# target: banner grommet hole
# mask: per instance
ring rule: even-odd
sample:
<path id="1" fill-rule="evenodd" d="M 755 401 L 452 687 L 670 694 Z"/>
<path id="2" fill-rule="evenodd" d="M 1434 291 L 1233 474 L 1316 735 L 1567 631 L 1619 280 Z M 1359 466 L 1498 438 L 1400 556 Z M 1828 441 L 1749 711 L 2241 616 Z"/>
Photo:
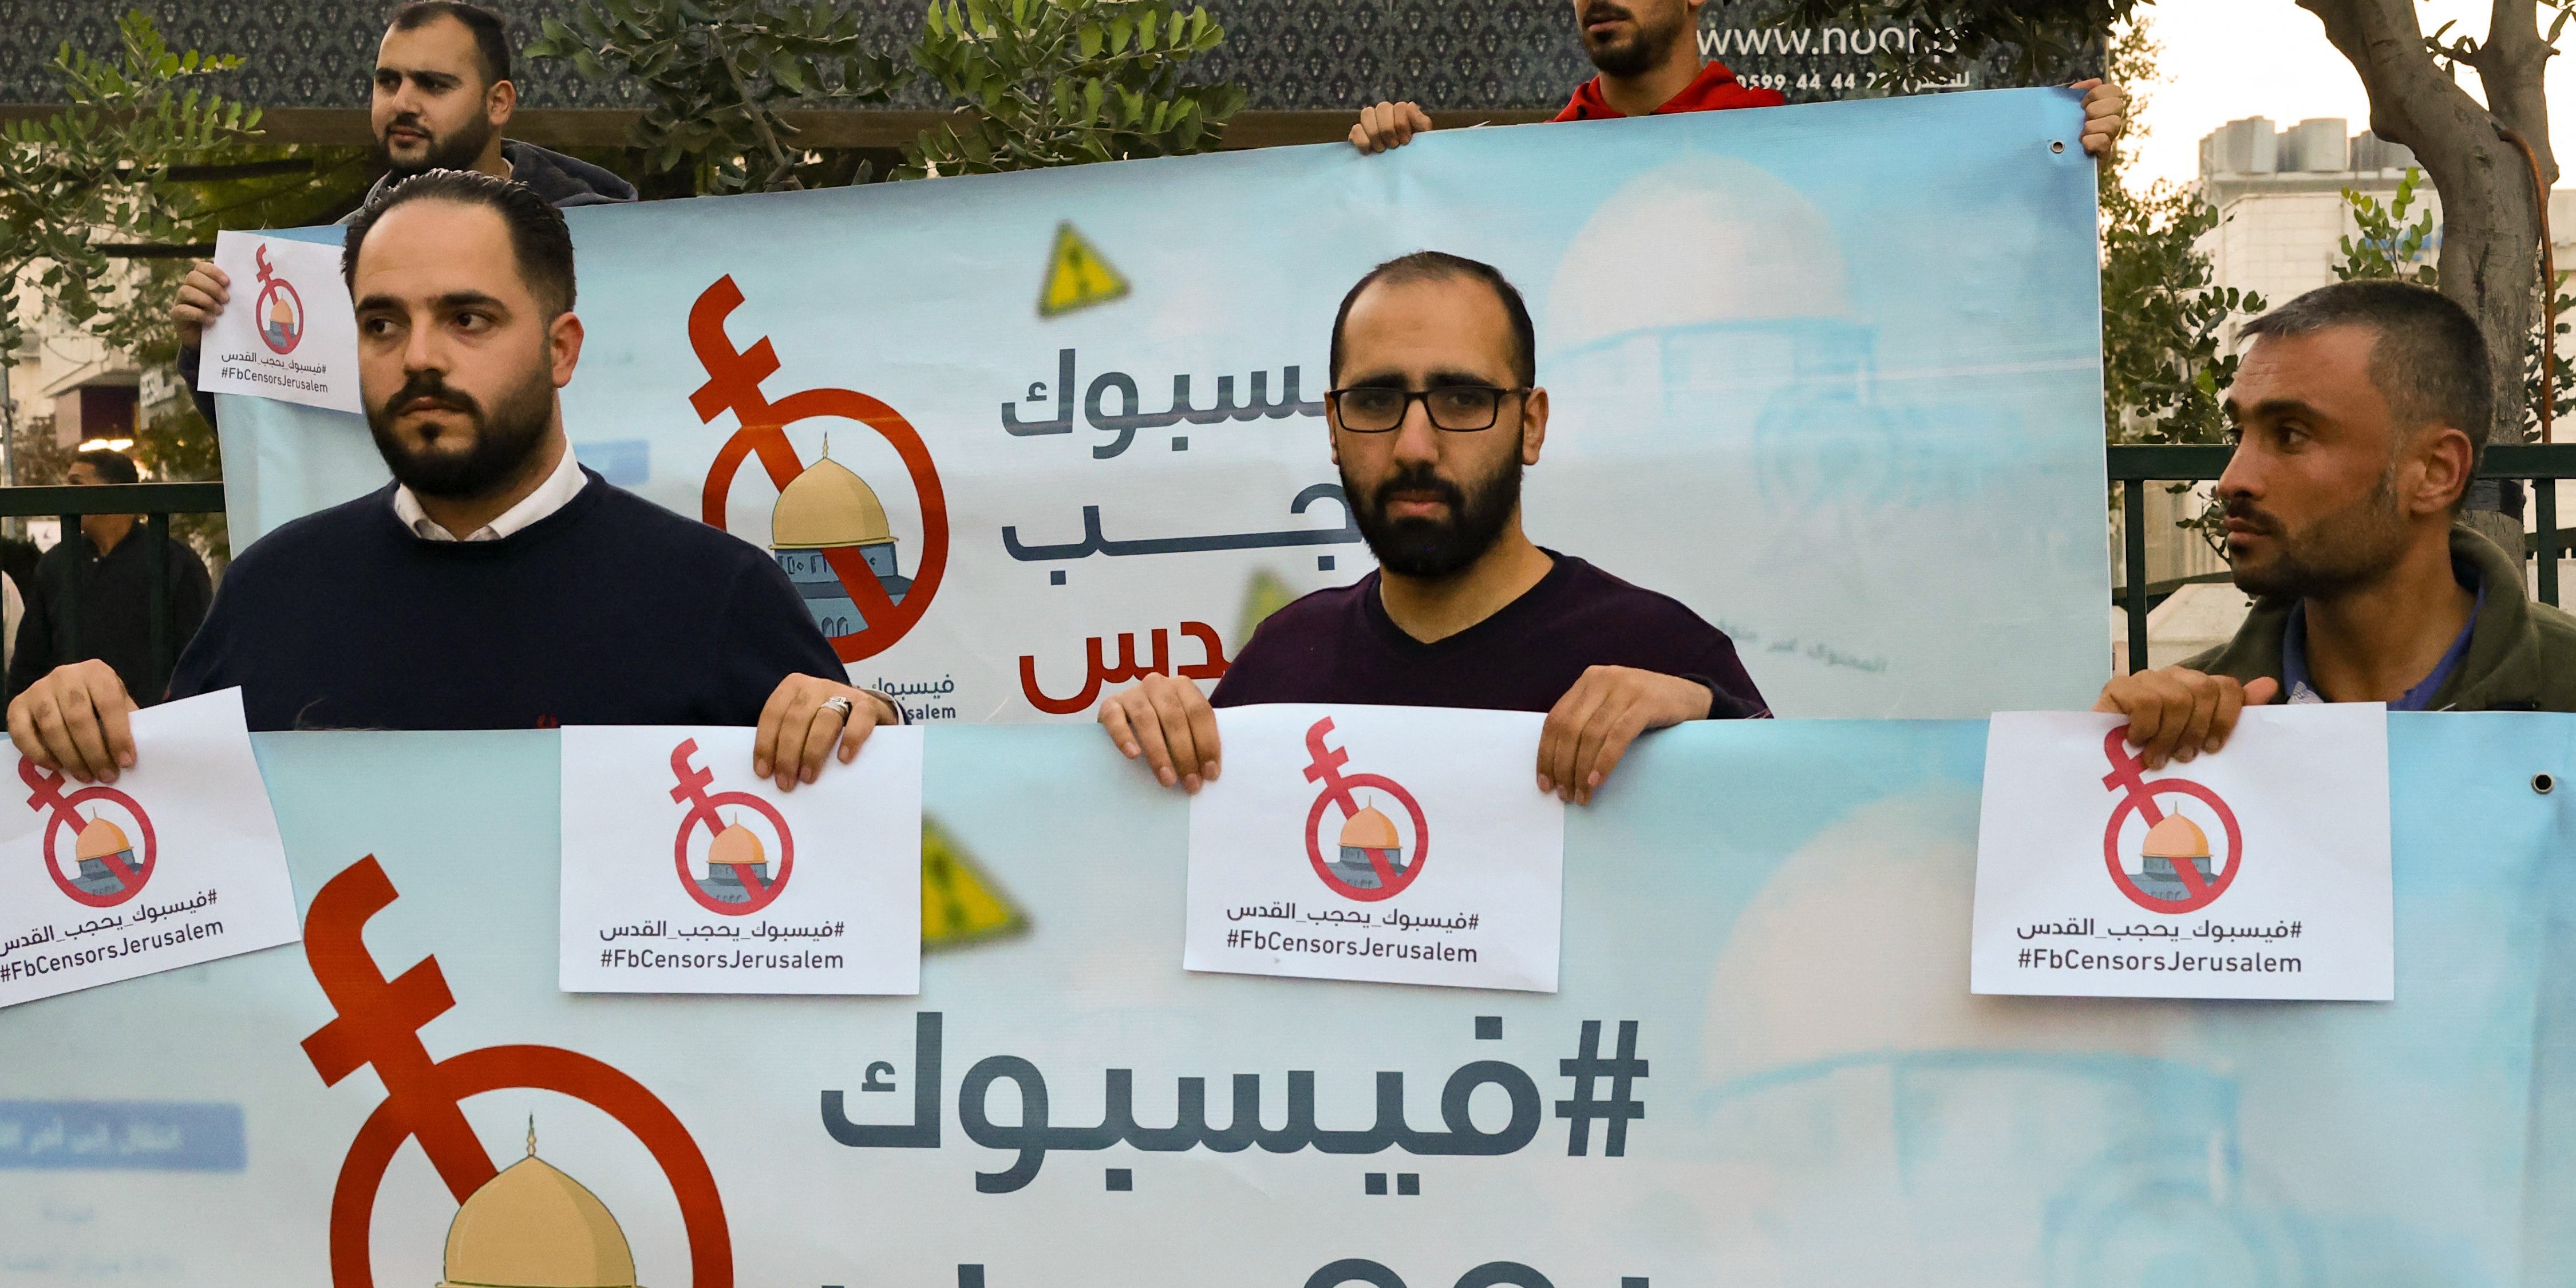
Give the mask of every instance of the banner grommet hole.
<path id="1" fill-rule="evenodd" d="M 2531 788 L 2535 793 L 2543 795 L 2549 794 L 2554 790 L 2555 784 L 2554 775 L 2544 772 L 2533 775 L 2530 782 Z"/>

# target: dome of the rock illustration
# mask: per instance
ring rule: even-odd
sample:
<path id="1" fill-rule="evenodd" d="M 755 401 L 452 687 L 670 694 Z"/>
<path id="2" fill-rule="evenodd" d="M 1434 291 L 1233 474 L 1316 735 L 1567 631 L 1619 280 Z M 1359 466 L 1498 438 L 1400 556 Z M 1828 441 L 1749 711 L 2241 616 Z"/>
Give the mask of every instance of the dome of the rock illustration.
<path id="1" fill-rule="evenodd" d="M 80 860 L 96 860 L 130 851 L 132 847 L 129 838 L 118 825 L 104 818 L 92 818 L 79 832 L 76 843 L 76 858 Z"/>
<path id="2" fill-rule="evenodd" d="M 1393 850 L 1400 848 L 1400 838 L 1390 817 L 1373 806 L 1367 806 L 1349 817 L 1341 830 L 1338 845 L 1352 849 Z"/>
<path id="3" fill-rule="evenodd" d="M 2151 827 L 2143 844 L 2142 853 L 2145 857 L 2168 859 L 2207 859 L 2212 856 L 2207 836 L 2199 826 L 2179 813 L 2168 815 Z"/>
<path id="4" fill-rule="evenodd" d="M 766 863 L 765 846 L 757 834 L 738 823 L 732 823 L 719 832 L 709 847 L 708 860 L 710 867 L 719 865 L 736 866 L 762 865 Z"/>
<path id="5" fill-rule="evenodd" d="M 2201 827 L 2177 811 L 2164 817 L 2150 827 L 2141 848 L 2142 860 L 2135 881 L 2138 890 L 2152 898 L 2177 903 L 2192 899 L 2216 879 L 2217 873 L 2208 838 Z M 2182 875 L 2187 871 L 2197 876 L 2196 882 Z"/>
<path id="6" fill-rule="evenodd" d="M 874 490 L 859 475 L 830 457 L 827 438 L 822 457 L 786 485 L 771 511 L 771 555 L 785 571 L 814 620 L 827 637 L 841 638 L 865 629 L 868 623 L 843 575 L 860 576 L 843 555 L 843 566 L 835 568 L 830 551 L 854 552 L 891 604 L 901 604 L 913 583 L 900 572 L 896 543 L 886 510 Z"/>
<path id="7" fill-rule="evenodd" d="M 886 511 L 873 489 L 857 474 L 826 455 L 796 477 L 781 492 L 772 514 L 772 548 L 780 550 L 817 549 L 844 546 L 862 546 L 894 541 Z"/>
<path id="8" fill-rule="evenodd" d="M 576 1180 L 535 1156 L 535 1136 L 531 1129 L 528 1154 L 468 1196 L 451 1225 L 445 1247 L 445 1275 L 440 1288 L 635 1288 L 636 1274 L 630 1246 L 617 1221 L 600 1199 Z"/>
<path id="9" fill-rule="evenodd" d="M 144 878 L 143 864 L 133 850 L 130 838 L 116 823 L 100 817 L 93 817 L 84 824 L 76 838 L 72 880 L 76 888 L 90 895 L 112 896 L 124 894 Z"/>

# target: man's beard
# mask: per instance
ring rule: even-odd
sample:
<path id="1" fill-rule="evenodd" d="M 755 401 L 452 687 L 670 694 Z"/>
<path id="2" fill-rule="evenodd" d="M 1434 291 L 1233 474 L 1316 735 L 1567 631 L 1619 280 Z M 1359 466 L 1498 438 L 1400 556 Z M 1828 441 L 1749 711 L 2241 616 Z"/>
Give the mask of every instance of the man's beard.
<path id="1" fill-rule="evenodd" d="M 1626 17 L 1637 26 L 1637 35 L 1627 42 L 1595 46 L 1586 38 L 1587 54 L 1597 70 L 1609 76 L 1622 78 L 1635 77 L 1662 63 L 1670 54 L 1673 44 L 1687 32 L 1687 20 L 1658 31 L 1640 19 L 1632 9 L 1617 3 L 1598 2 L 1586 6 L 1578 20 L 1587 27 L 1596 15 Z"/>
<path id="2" fill-rule="evenodd" d="M 394 478 L 417 495 L 452 500 L 471 500 L 491 496 L 519 475 L 546 436 L 552 420 L 552 386 L 544 371 L 537 370 L 524 382 L 510 390 L 488 413 L 474 398 L 446 384 L 437 372 L 416 373 L 387 403 L 368 407 L 368 418 L 375 443 Z M 426 395 L 435 405 L 465 414 L 474 425 L 472 446 L 459 453 L 413 449 L 394 430 L 395 411 Z"/>
<path id="3" fill-rule="evenodd" d="M 416 163 L 407 163 L 396 158 L 383 137 L 377 141 L 378 158 L 392 175 L 402 178 L 438 169 L 469 170 L 475 168 L 497 130 L 485 116 L 478 114 L 469 118 L 452 135 L 440 136 L 416 116 L 398 117 L 394 123 L 429 133 L 423 160 Z"/>
<path id="4" fill-rule="evenodd" d="M 2314 522 L 2295 534 L 2289 533 L 2279 519 L 2239 496 L 2227 502 L 2226 517 L 2253 525 L 2257 532 L 2274 538 L 2278 553 L 2265 565 L 2250 568 L 2240 561 L 2233 570 L 2234 584 L 2248 595 L 2330 599 L 2377 581 L 2398 561 L 2406 542 L 2406 526 L 2394 493 L 2395 473 L 2393 466 L 2369 495 L 2354 504 Z"/>
<path id="5" fill-rule="evenodd" d="M 1495 545 L 1519 504 L 1523 467 L 1517 446 L 1504 467 L 1467 490 L 1438 475 L 1427 464 L 1409 467 L 1370 491 L 1357 487 L 1344 466 L 1344 491 L 1365 541 L 1385 570 L 1412 578 L 1441 579 L 1466 569 Z M 1435 492 L 1446 504 L 1449 516 L 1445 521 L 1426 518 L 1390 519 L 1387 515 L 1388 495 L 1400 491 Z"/>

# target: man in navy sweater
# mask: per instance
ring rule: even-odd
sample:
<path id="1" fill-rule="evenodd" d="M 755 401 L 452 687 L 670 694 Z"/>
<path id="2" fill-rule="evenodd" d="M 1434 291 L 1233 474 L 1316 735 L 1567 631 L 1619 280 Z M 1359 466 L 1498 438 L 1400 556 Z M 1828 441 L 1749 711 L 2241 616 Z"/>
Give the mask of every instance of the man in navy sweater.
<path id="1" fill-rule="evenodd" d="M 558 390 L 572 379 L 585 333 L 573 307 L 573 248 L 563 217 L 527 186 L 468 171 L 435 170 L 377 195 L 348 230 L 343 262 L 358 320 L 362 394 L 374 438 L 396 481 L 371 495 L 285 524 L 234 561 L 202 629 L 180 658 L 169 691 L 173 699 L 240 685 L 252 729 L 477 729 L 589 724 L 757 724 L 754 771 L 787 789 L 818 774 L 836 743 L 845 764 L 874 725 L 902 722 L 892 702 L 841 682 L 845 672 L 781 569 L 754 546 L 618 489 L 576 463 L 564 432 Z M 85 780 L 113 781 L 135 758 L 126 716 L 136 705 L 111 666 L 92 660 L 58 668 L 9 704 L 10 737 L 27 758 Z"/>

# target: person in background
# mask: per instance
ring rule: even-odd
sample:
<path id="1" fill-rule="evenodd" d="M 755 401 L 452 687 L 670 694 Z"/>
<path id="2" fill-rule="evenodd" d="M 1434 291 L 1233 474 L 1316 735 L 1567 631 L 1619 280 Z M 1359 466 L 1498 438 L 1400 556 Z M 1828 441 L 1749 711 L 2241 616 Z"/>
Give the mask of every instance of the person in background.
<path id="1" fill-rule="evenodd" d="M 157 588 L 152 578 L 147 537 L 133 514 L 91 514 L 37 560 L 31 580 L 33 593 L 25 596 L 8 677 L 11 692 L 21 692 L 61 665 L 94 658 L 112 671 L 125 691 L 145 705 L 161 699 L 164 678 L 155 673 L 150 626 L 155 596 L 167 597 L 166 656 L 176 658 L 204 619 L 213 593 L 208 569 L 194 548 L 174 537 L 164 538 L 164 572 Z M 66 471 L 66 482 L 78 486 L 136 483 L 141 475 L 132 460 L 116 451 L 101 449 L 78 453 Z"/>
<path id="2" fill-rule="evenodd" d="M 169 687 L 176 699 L 239 685 L 251 729 L 499 729 L 581 724 L 757 726 L 752 770 L 786 790 L 815 778 L 836 749 L 846 763 L 874 725 L 903 722 L 890 698 L 856 689 L 782 569 L 757 547 L 615 487 L 577 463 L 563 429 L 560 395 L 582 356 L 572 241 L 562 215 L 529 187 L 472 171 L 434 170 L 381 192 L 349 227 L 341 263 L 356 308 L 361 396 L 375 442 L 394 480 L 376 493 L 285 523 L 240 553 Z M 8 706 L 10 738 L 35 764 L 109 782 L 134 762 L 131 686 L 104 664 L 78 661 L 47 672 Z"/>
<path id="3" fill-rule="evenodd" d="M 526 185 L 556 208 L 633 202 L 638 195 L 631 183 L 602 168 L 546 149 L 501 137 L 519 102 L 503 19 L 488 9 L 455 0 L 412 0 L 393 11 L 373 72 L 371 128 L 385 173 L 368 193 L 370 201 L 405 178 L 434 169 L 472 170 Z M 210 261 L 197 261 L 179 288 L 170 313 L 180 332 L 180 371 L 193 392 L 198 381 L 203 330 L 229 303 L 229 275 Z M 198 407 L 211 424 L 217 415 L 211 394 L 194 393 Z"/>
<path id="4" fill-rule="evenodd" d="M 1214 706 L 1293 702 L 1454 707 L 1546 712 L 1536 770 L 1538 789 L 1587 804 L 1639 733 L 1697 719 L 1769 716 L 1770 712 L 1726 635 L 1672 598 L 1631 584 L 1577 557 L 1537 547 L 1522 530 L 1522 472 L 1539 462 L 1547 431 L 1548 394 L 1535 384 L 1535 331 L 1521 294 L 1490 264 L 1425 250 L 1373 268 L 1347 293 L 1333 326 L 1326 407 L 1330 449 L 1354 518 L 1380 567 L 1353 585 L 1304 596 L 1265 619 L 1209 697 L 1188 680 L 1157 674 L 1104 700 L 1097 718 L 1126 757 L 1145 760 L 1162 783 L 1195 791 L 1221 771 Z"/>
<path id="5" fill-rule="evenodd" d="M 1577 89 L 1555 122 L 1785 105 L 1786 99 L 1779 91 L 1744 86 L 1721 62 L 1701 58 L 1697 22 L 1707 0 L 1572 0 L 1582 46 L 1599 73 Z M 1409 143 L 1413 136 L 1434 127 L 1418 103 L 1385 101 L 1364 109 L 1348 138 L 1361 152 L 1374 153 Z M 2128 97 L 2121 88 L 2092 78 L 2072 86 L 2086 92 L 2082 147 L 2098 157 L 2123 130 Z"/>
<path id="6" fill-rule="evenodd" d="M 2436 290 L 2392 281 L 2346 281 L 2309 292 L 2243 327 L 2247 348 L 2225 404 L 2236 451 L 2218 485 L 2235 585 L 2258 600 L 2231 642 L 2173 666 L 2118 677 L 2105 686 L 2095 709 L 2124 716 L 2147 769 L 2221 750 L 2247 704 L 2380 701 L 2397 711 L 2576 710 L 2576 616 L 2526 600 L 2521 559 L 2456 522 L 2495 417 L 2487 344 L 2473 316 Z"/>

